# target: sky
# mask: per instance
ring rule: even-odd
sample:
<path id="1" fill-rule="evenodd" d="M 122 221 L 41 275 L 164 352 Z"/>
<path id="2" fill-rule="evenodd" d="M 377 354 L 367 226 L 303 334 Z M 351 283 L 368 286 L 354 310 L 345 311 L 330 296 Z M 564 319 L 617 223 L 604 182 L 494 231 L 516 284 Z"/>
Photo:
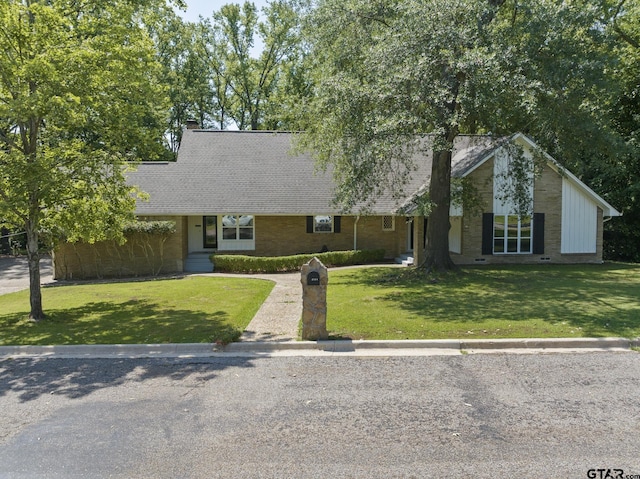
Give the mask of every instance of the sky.
<path id="1" fill-rule="evenodd" d="M 210 18 L 213 12 L 219 10 L 224 4 L 232 3 L 243 4 L 245 0 L 186 0 L 187 8 L 187 12 L 177 11 L 185 20 L 193 22 L 197 21 L 200 14 L 201 15 L 206 18 Z M 267 0 L 252 0 L 260 12 L 263 7 L 267 5 Z"/>

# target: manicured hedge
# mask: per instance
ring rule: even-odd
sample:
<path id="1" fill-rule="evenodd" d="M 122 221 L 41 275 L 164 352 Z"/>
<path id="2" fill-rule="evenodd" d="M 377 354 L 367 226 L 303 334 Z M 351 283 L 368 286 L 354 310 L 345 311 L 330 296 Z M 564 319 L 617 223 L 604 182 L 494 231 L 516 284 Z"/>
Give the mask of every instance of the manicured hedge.
<path id="1" fill-rule="evenodd" d="M 299 271 L 304 264 L 316 256 L 326 267 L 373 263 L 384 261 L 384 249 L 374 250 L 339 251 L 311 254 L 305 254 L 276 257 L 262 257 L 242 255 L 229 255 L 215 254 L 210 257 L 214 265 L 214 270 L 218 272 L 251 273 L 273 273 Z"/>

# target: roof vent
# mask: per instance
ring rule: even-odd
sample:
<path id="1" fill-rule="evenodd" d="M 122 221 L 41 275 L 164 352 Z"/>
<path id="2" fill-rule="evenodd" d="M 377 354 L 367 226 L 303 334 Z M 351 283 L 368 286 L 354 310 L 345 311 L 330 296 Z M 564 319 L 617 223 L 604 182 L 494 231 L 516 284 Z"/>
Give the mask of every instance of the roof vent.
<path id="1" fill-rule="evenodd" d="M 188 119 L 186 122 L 186 128 L 189 130 L 198 129 L 201 127 L 200 126 L 197 120 L 193 119 Z"/>

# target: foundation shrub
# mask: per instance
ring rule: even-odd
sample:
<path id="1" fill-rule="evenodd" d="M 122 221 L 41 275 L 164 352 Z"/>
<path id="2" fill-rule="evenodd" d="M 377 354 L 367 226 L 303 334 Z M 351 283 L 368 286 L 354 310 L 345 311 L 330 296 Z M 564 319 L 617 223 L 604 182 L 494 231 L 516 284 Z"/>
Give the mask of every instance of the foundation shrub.
<path id="1" fill-rule="evenodd" d="M 215 271 L 222 272 L 247 273 L 274 273 L 299 271 L 303 265 L 315 257 L 327 267 L 377 263 L 384 261 L 384 249 L 376 250 L 336 251 L 322 253 L 293 255 L 289 256 L 267 257 L 240 255 L 231 255 L 215 254 L 210 256 Z"/>

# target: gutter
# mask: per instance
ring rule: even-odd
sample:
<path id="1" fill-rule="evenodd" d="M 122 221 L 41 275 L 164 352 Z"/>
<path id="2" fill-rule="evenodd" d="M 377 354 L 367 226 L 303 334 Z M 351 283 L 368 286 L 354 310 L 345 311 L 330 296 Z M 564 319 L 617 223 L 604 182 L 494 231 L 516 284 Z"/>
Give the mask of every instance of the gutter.
<path id="1" fill-rule="evenodd" d="M 355 220 L 354 223 L 354 233 L 353 235 L 354 239 L 353 250 L 356 251 L 357 249 L 357 225 L 360 218 L 360 215 L 358 215 Z"/>

